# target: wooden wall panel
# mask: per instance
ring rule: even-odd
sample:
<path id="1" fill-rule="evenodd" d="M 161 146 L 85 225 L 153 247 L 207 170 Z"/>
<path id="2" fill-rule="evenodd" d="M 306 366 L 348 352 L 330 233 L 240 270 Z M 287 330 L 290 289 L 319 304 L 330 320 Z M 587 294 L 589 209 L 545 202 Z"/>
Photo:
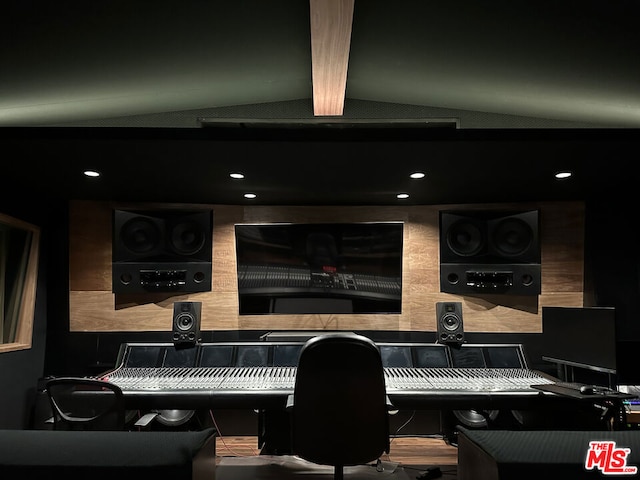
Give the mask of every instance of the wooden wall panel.
<path id="1" fill-rule="evenodd" d="M 234 206 L 208 205 L 213 211 L 212 291 L 182 295 L 162 294 L 114 295 L 111 291 L 111 212 L 113 208 L 175 208 L 179 205 L 117 205 L 106 202 L 73 201 L 70 206 L 70 331 L 170 331 L 174 301 L 199 301 L 203 302 L 201 326 L 203 330 L 352 330 L 436 331 L 435 303 L 439 301 L 462 301 L 465 332 L 537 333 L 541 331 L 542 306 L 582 306 L 584 294 L 584 205 L 580 202 L 558 202 L 509 205 L 456 205 L 393 207 L 389 206 L 373 207 Z M 403 305 L 402 314 L 376 315 L 347 314 L 335 315 L 238 315 L 238 305 L 234 227 L 236 223 L 305 222 L 363 222 L 368 221 L 404 221 Z M 504 295 L 462 296 L 439 292 L 439 210 L 457 209 L 540 210 L 542 257 L 542 294 L 536 297 Z"/>
<path id="2" fill-rule="evenodd" d="M 70 207 L 69 220 L 70 227 L 69 246 L 70 291 L 98 291 L 111 290 L 111 265 L 112 253 L 111 236 L 112 208 L 109 203 L 81 202 L 72 202 Z"/>

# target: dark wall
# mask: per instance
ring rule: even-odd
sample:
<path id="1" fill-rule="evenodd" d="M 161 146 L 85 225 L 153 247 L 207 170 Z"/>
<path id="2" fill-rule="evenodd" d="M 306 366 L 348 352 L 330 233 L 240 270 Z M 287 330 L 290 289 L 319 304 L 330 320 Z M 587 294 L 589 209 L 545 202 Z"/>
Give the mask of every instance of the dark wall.
<path id="1" fill-rule="evenodd" d="M 32 342 L 31 349 L 0 353 L 0 407 L 0 428 L 9 429 L 25 429 L 32 423 L 32 413 L 37 393 L 39 380 L 43 376 L 46 345 L 47 323 L 50 314 L 49 281 L 49 262 L 52 257 L 58 256 L 61 246 L 58 241 L 59 234 L 65 227 L 59 223 L 60 214 L 64 220 L 66 213 L 66 203 L 51 203 L 42 208 L 26 207 L 20 202 L 0 199 L 0 212 L 40 227 L 40 248 Z M 65 315 L 63 310 L 55 315 Z"/>
<path id="2" fill-rule="evenodd" d="M 640 348 L 640 280 L 639 275 L 640 245 L 634 232 L 637 215 L 634 203 L 595 201 L 586 203 L 585 262 L 585 278 L 586 288 L 585 303 L 589 306 L 610 306 L 616 309 L 617 366 L 619 384 L 640 384 L 640 371 L 637 367 Z"/>

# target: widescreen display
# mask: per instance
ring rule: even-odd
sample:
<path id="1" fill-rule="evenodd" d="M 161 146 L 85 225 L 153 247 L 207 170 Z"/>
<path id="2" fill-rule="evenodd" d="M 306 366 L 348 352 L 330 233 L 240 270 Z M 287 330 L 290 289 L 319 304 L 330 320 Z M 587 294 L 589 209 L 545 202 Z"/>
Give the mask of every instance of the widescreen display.
<path id="1" fill-rule="evenodd" d="M 334 313 L 401 313 L 403 244 L 403 222 L 369 222 L 365 223 L 318 223 L 236 224 L 235 229 L 239 303 L 239 314 L 311 314 Z"/>

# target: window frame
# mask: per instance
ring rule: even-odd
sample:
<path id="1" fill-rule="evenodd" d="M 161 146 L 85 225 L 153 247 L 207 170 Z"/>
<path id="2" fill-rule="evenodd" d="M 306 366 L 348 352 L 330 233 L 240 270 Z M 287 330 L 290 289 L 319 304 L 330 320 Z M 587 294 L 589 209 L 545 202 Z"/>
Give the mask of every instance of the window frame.
<path id="1" fill-rule="evenodd" d="M 30 349 L 32 345 L 34 318 L 35 320 L 35 305 L 38 274 L 40 235 L 40 228 L 22 220 L 0 213 L 0 224 L 12 228 L 24 230 L 30 233 L 30 243 L 23 274 L 23 284 L 20 291 L 17 314 L 14 319 L 17 323 L 14 341 L 4 343 L 0 342 L 0 353 Z M 4 304 L 0 313 L 0 327 L 4 319 Z M 0 262 L 0 276 L 5 276 L 5 272 Z M 4 279 L 14 283 L 18 279 Z"/>

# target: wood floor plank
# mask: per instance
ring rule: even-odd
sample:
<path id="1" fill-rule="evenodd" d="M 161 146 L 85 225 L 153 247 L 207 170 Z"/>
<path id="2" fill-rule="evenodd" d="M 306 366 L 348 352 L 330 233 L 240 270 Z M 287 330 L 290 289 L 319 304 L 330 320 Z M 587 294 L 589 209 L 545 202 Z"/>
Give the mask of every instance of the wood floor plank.
<path id="1" fill-rule="evenodd" d="M 405 465 L 457 465 L 457 448 L 448 444 L 443 440 L 439 438 L 407 437 L 398 437 L 392 439 L 389 455 L 384 455 L 381 459 Z M 218 457 L 233 456 L 231 457 L 251 456 L 259 454 L 257 436 L 229 436 L 227 437 L 217 437 L 216 450 Z"/>

